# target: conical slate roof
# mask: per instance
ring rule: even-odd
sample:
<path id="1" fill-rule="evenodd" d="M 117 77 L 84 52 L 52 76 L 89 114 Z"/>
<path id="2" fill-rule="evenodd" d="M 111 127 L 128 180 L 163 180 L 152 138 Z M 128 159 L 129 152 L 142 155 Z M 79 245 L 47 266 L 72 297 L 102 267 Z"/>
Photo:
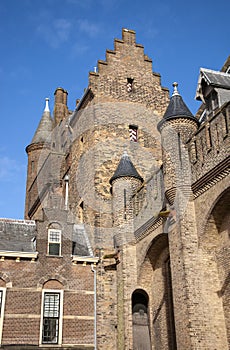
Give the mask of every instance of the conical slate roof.
<path id="1" fill-rule="evenodd" d="M 46 99 L 46 104 L 42 117 L 35 133 L 31 142 L 31 144 L 43 142 L 46 142 L 48 138 L 49 138 L 53 128 L 53 123 L 50 112 L 48 104 L 49 99 L 47 97 Z"/>
<path id="2" fill-rule="evenodd" d="M 158 125 L 158 129 L 166 120 L 175 119 L 173 118 L 183 117 L 191 119 L 197 122 L 198 124 L 198 119 L 195 117 L 193 115 L 189 109 L 184 102 L 182 98 L 177 89 L 178 84 L 177 83 L 173 83 L 174 91 L 170 100 L 169 104 L 165 113 L 162 120 L 160 121 Z"/>
<path id="3" fill-rule="evenodd" d="M 129 157 L 126 151 L 125 150 L 114 174 L 110 180 L 110 184 L 116 179 L 122 177 L 133 177 L 138 179 L 142 182 L 143 182 L 143 178 L 140 176 Z"/>
<path id="4" fill-rule="evenodd" d="M 193 115 L 184 102 L 181 96 L 178 92 L 177 88 L 178 84 L 176 83 L 173 84 L 174 88 L 174 91 L 169 104 L 163 118 L 166 119 L 168 119 L 172 117 L 180 116 L 191 117 L 193 118 L 194 116 Z"/>

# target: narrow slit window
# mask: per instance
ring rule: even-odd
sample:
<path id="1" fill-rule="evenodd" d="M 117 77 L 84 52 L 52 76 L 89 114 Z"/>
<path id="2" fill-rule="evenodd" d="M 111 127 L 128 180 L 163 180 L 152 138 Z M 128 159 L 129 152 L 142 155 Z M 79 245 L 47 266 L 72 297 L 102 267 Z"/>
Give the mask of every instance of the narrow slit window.
<path id="1" fill-rule="evenodd" d="M 127 78 L 127 90 L 128 92 L 132 92 L 133 88 L 133 83 L 134 79 L 132 78 Z"/>
<path id="2" fill-rule="evenodd" d="M 206 133 L 207 131 L 207 145 L 209 151 L 212 147 L 212 140 L 210 126 L 208 126 L 207 129 Z"/>
<path id="3" fill-rule="evenodd" d="M 124 189 L 124 218 L 126 221 L 127 217 L 127 200 L 126 193 L 126 189 Z"/>
<path id="4" fill-rule="evenodd" d="M 129 125 L 129 131 L 130 141 L 135 142 L 139 141 L 138 140 L 138 126 L 134 125 Z"/>
<path id="5" fill-rule="evenodd" d="M 178 135 L 178 146 L 179 156 L 180 164 L 182 164 L 182 159 L 181 144 L 181 136 L 179 132 Z"/>

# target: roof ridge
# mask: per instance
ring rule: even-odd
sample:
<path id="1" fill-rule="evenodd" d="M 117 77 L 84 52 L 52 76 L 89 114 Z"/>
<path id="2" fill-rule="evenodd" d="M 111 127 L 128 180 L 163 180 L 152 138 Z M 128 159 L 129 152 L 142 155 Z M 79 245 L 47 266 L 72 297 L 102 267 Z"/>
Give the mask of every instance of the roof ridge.
<path id="1" fill-rule="evenodd" d="M 229 76 L 230 78 L 230 74 L 225 72 L 218 71 L 206 68 L 200 68 L 201 73 L 202 72 L 206 71 L 212 73 L 218 74 L 226 76 Z"/>

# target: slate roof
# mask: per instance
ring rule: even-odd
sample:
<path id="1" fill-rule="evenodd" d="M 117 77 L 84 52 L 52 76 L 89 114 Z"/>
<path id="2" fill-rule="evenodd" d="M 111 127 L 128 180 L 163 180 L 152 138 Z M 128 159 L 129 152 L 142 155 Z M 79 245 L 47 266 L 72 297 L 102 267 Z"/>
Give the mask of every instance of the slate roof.
<path id="1" fill-rule="evenodd" d="M 143 182 L 143 178 L 140 176 L 129 157 L 126 151 L 125 151 L 122 156 L 120 161 L 114 174 L 111 178 L 110 181 L 110 185 L 115 179 L 119 178 L 124 177 L 133 177 L 138 179 L 142 182 Z"/>
<path id="2" fill-rule="evenodd" d="M 179 93 L 178 94 L 177 88 L 178 84 L 174 82 L 173 87 L 174 85 L 174 91 L 172 96 L 170 99 L 170 101 L 162 120 L 158 123 L 158 128 L 167 120 L 173 119 L 175 118 L 184 117 L 189 118 L 195 120 L 198 124 L 198 122 L 197 118 L 193 116 L 193 115 L 183 100 L 183 99 Z"/>
<path id="3" fill-rule="evenodd" d="M 0 219 L 0 250 L 3 251 L 29 252 L 35 252 L 36 248 L 34 242 L 34 238 L 36 235 L 36 225 L 34 221 L 24 220 Z"/>
<path id="4" fill-rule="evenodd" d="M 230 101 L 230 89 L 228 90 L 222 88 L 218 88 L 219 101 L 220 105 L 221 106 L 225 104 L 226 102 Z M 217 90 L 216 88 L 215 90 Z"/>
<path id="5" fill-rule="evenodd" d="M 72 242 L 73 240 L 73 250 L 72 255 L 82 256 L 86 257 L 87 256 L 93 256 L 93 252 L 91 248 L 85 228 L 83 224 L 74 224 L 73 231 Z"/>
<path id="6" fill-rule="evenodd" d="M 32 145 L 34 143 L 47 142 L 51 136 L 51 134 L 53 127 L 53 121 L 51 117 L 50 111 L 46 108 L 45 109 L 42 116 L 42 117 L 35 133 L 31 142 Z"/>
<path id="7" fill-rule="evenodd" d="M 171 97 L 169 104 L 163 118 L 166 119 L 168 119 L 172 117 L 183 116 L 189 117 L 193 117 L 193 115 L 189 109 L 184 102 L 181 96 L 180 95 L 176 95 Z"/>
<path id="8" fill-rule="evenodd" d="M 223 101 L 221 105 L 229 100 L 230 90 L 230 74 L 228 73 L 202 68 L 201 67 L 199 76 L 198 81 L 195 98 L 204 102 L 203 92 L 202 87 L 202 81 L 205 81 L 207 85 L 212 86 L 218 93 L 220 97 L 220 102 Z"/>
<path id="9" fill-rule="evenodd" d="M 208 69 L 201 68 L 200 71 L 202 78 L 204 78 L 209 85 L 212 85 L 216 87 L 220 87 L 228 89 L 230 89 L 230 74 L 222 72 L 212 70 Z"/>

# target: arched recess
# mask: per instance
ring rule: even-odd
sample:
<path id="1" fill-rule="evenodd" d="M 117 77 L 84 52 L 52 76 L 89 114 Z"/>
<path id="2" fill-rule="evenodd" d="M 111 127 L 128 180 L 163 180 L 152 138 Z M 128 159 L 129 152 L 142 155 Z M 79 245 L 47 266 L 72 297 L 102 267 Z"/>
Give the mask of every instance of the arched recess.
<path id="1" fill-rule="evenodd" d="M 44 276 L 39 280 L 39 281 L 37 285 L 38 288 L 47 288 L 47 284 L 51 289 L 50 284 L 54 285 L 54 287 L 51 288 L 57 288 L 58 288 L 58 284 L 62 287 L 59 289 L 68 289 L 69 287 L 66 280 L 63 276 L 56 274 L 48 274 Z M 56 283 L 57 285 L 57 287 L 55 287 L 55 285 Z"/>
<path id="2" fill-rule="evenodd" d="M 230 188 L 227 188 L 217 200 L 211 211 L 206 223 L 204 233 L 200 238 L 200 247 L 202 248 L 204 259 L 203 258 L 204 270 L 209 272 L 204 274 L 204 283 L 205 293 L 207 297 L 208 303 L 207 307 L 209 316 L 212 321 L 213 330 L 217 331 L 218 327 L 222 338 L 227 337 L 228 346 L 230 343 Z"/>
<path id="3" fill-rule="evenodd" d="M 148 308 L 149 298 L 146 292 L 142 289 L 138 289 L 133 292 L 132 297 L 132 312 L 133 334 L 133 350 L 145 349 L 146 350 L 151 350 L 150 330 L 149 325 L 149 312 Z"/>
<path id="4" fill-rule="evenodd" d="M 55 279 L 51 279 L 53 280 L 49 280 L 44 283 L 43 288 L 46 289 L 61 289 L 59 290 L 63 289 L 63 284 L 59 281 Z"/>
<path id="5" fill-rule="evenodd" d="M 176 350 L 176 342 L 175 331 L 174 316 L 173 301 L 172 284 L 169 251 L 167 234 L 164 233 L 157 236 L 152 242 L 148 250 L 144 261 L 141 267 L 138 284 L 143 287 L 143 289 L 147 291 L 149 296 L 148 309 L 149 307 L 150 330 L 152 349 L 163 350 Z"/>

